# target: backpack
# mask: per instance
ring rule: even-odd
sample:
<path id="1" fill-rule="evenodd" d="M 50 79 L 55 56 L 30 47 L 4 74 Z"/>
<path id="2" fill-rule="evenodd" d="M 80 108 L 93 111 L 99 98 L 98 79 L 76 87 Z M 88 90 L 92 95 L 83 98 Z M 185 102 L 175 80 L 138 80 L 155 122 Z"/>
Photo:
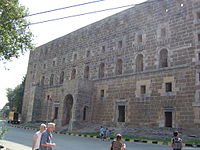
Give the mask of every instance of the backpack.
<path id="1" fill-rule="evenodd" d="M 182 147 L 182 139 L 180 138 L 173 138 L 172 141 L 172 145 L 173 149 L 181 149 Z"/>

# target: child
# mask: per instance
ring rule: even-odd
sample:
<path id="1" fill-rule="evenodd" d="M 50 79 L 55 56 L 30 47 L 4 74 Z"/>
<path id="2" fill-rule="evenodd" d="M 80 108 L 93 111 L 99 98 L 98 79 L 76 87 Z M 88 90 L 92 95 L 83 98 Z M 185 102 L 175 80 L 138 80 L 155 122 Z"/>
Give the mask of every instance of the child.
<path id="1" fill-rule="evenodd" d="M 105 133 L 105 138 L 109 140 L 110 133 L 108 128 L 106 128 Z"/>
<path id="2" fill-rule="evenodd" d="M 174 135 L 171 141 L 171 145 L 173 149 L 174 150 L 181 150 L 182 148 L 182 140 L 179 136 L 179 135 L 178 131 L 176 131 L 172 134 Z"/>

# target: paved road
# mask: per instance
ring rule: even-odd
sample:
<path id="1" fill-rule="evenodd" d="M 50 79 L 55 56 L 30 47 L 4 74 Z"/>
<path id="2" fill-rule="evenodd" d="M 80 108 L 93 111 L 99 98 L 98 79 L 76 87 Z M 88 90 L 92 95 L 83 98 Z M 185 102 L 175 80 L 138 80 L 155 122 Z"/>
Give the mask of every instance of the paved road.
<path id="1" fill-rule="evenodd" d="M 57 145 L 54 149 L 55 150 L 108 150 L 108 149 L 110 142 L 111 141 L 102 141 L 99 139 L 82 137 L 70 136 L 66 135 L 54 134 L 54 140 Z M 31 146 L 31 141 L 34 131 L 21 129 L 18 128 L 8 127 L 9 129 L 5 136 L 4 135 L 4 140 L 8 141 L 7 144 L 8 146 L 11 145 L 9 142 L 13 143 L 12 142 L 24 145 L 25 147 L 24 149 L 26 150 L 30 148 Z M 127 150 L 171 150 L 171 148 L 165 145 L 147 144 L 143 143 L 125 142 L 127 146 Z M 184 148 L 184 150 L 191 150 L 195 148 L 193 148 Z M 19 150 L 17 147 L 16 150 Z"/>

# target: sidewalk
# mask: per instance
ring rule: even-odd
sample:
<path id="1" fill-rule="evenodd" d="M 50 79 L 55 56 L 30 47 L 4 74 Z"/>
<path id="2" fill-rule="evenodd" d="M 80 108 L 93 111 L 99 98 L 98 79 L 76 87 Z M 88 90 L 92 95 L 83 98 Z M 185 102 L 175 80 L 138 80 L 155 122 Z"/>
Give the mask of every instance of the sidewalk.
<path id="1" fill-rule="evenodd" d="M 21 144 L 20 144 L 9 141 L 4 140 L 0 140 L 0 144 L 2 144 L 5 148 L 1 150 L 29 150 L 32 148 Z"/>

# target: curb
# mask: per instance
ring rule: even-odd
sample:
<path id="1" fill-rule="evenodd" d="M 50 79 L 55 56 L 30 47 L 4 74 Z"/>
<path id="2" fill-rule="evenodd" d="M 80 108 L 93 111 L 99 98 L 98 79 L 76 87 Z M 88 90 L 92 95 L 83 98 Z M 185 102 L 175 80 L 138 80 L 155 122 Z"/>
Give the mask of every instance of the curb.
<path id="1" fill-rule="evenodd" d="M 152 140 L 144 140 L 134 139 L 130 139 L 122 138 L 122 141 L 134 142 L 143 143 L 153 144 L 166 145 L 171 145 L 171 144 L 169 141 L 168 143 Z M 71 136 L 78 136 L 82 137 L 95 138 L 99 138 L 99 136 L 86 135 L 75 133 L 68 133 L 64 132 L 60 131 L 62 132 L 55 131 L 54 133 L 59 134 L 63 134 Z M 39 129 L 34 128 L 19 126 L 21 125 L 14 125 L 10 124 L 11 127 L 20 128 L 27 130 L 31 130 L 36 131 Z M 185 143 L 185 145 L 183 142 L 183 147 L 191 147 L 196 148 L 200 147 L 200 144 L 189 144 Z M 110 140 L 114 140 L 115 139 L 111 137 L 107 138 Z"/>

